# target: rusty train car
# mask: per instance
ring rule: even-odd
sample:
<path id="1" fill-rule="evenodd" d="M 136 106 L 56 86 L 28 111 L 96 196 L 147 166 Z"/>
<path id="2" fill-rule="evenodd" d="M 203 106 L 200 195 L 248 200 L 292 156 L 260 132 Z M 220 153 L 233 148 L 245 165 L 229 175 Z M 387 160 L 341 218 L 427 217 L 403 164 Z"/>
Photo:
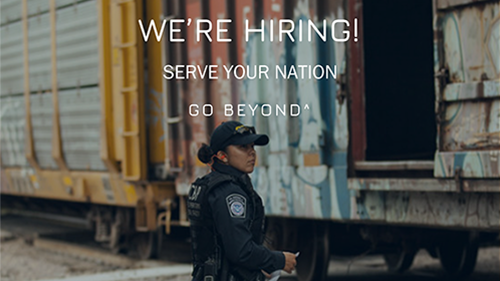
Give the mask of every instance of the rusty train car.
<path id="1" fill-rule="evenodd" d="M 397 1 L 339 0 L 206 0 L 145 1 L 135 0 L 6 0 L 1 2 L 1 205 L 84 216 L 95 229 L 95 239 L 116 251 L 134 245 L 144 259 L 155 255 L 160 237 L 187 226 L 186 199 L 191 181 L 209 171 L 197 158 L 195 153 L 216 126 L 225 120 L 238 119 L 271 136 L 269 146 L 257 150 L 259 160 L 251 179 L 264 200 L 268 221 L 267 236 L 271 247 L 301 251 L 297 271 L 300 280 L 323 280 L 331 254 L 354 255 L 372 252 L 383 254 L 390 270 L 401 272 L 409 268 L 418 249 L 423 248 L 440 260 L 445 270 L 453 275 L 466 275 L 473 271 L 479 244 L 496 240 L 500 229 L 500 6 L 498 1 L 458 0 L 406 0 L 404 6 Z M 337 66 L 336 79 L 207 79 L 165 80 L 162 75 L 165 65 L 219 65 L 258 65 L 279 66 L 310 65 Z M 245 19 L 254 29 L 265 19 L 264 31 L 268 39 L 271 19 L 313 20 L 322 31 L 340 33 L 322 20 L 358 19 L 357 42 L 272 40 L 261 41 L 257 34 L 244 41 Z M 228 30 L 233 42 L 196 41 L 193 29 L 180 27 L 185 42 L 143 40 L 137 22 L 161 21 L 175 18 L 234 19 Z M 299 116 L 269 115 L 224 116 L 224 104 L 266 105 L 309 105 Z M 190 105 L 213 104 L 213 116 L 190 116 Z"/>

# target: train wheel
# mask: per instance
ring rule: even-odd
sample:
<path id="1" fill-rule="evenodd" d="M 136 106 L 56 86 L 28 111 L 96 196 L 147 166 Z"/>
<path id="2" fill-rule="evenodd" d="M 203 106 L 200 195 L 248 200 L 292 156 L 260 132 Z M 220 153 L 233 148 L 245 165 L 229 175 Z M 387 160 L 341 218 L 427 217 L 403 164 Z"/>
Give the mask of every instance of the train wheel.
<path id="1" fill-rule="evenodd" d="M 137 253 L 140 259 L 157 258 L 159 253 L 158 244 L 158 234 L 155 230 L 151 232 L 143 232 L 135 234 L 134 240 L 134 244 L 136 248 Z"/>
<path id="2" fill-rule="evenodd" d="M 397 252 L 393 253 L 384 254 L 384 259 L 386 264 L 388 268 L 388 271 L 396 273 L 402 273 L 408 270 L 411 266 L 413 262 L 416 252 L 415 250 L 404 249 L 402 246 Z"/>
<path id="3" fill-rule="evenodd" d="M 155 235 L 157 240 L 156 249 L 156 254 L 153 256 L 156 258 L 161 258 L 160 254 L 163 252 L 162 249 L 164 246 L 163 240 L 165 236 L 165 232 L 164 227 L 161 226 L 157 228 L 156 232 L 154 232 L 154 236 Z"/>
<path id="4" fill-rule="evenodd" d="M 455 239 L 451 239 L 448 241 L 443 241 L 437 248 L 437 253 L 443 268 L 448 274 L 454 277 L 467 276 L 471 274 L 474 270 L 476 263 L 478 251 L 478 234 L 474 232 L 472 233 L 468 233 L 461 235 Z"/>
<path id="5" fill-rule="evenodd" d="M 303 281 L 321 281 L 326 280 L 330 253 L 329 252 L 329 237 L 328 228 L 326 225 L 319 223 L 313 223 L 303 226 L 299 231 L 299 247 L 300 255 L 297 260 L 297 266 L 296 268 L 298 280 Z"/>

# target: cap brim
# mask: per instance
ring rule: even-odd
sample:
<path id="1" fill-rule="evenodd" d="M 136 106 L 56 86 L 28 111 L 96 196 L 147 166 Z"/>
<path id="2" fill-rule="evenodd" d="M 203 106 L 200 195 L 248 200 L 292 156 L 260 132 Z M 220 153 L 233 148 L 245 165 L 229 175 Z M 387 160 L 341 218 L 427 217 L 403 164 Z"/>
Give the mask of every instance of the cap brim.
<path id="1" fill-rule="evenodd" d="M 263 134 L 247 134 L 243 135 L 237 135 L 232 138 L 230 142 L 230 144 L 237 145 L 243 145 L 253 143 L 260 146 L 267 145 L 269 142 L 269 138 L 267 135 Z"/>

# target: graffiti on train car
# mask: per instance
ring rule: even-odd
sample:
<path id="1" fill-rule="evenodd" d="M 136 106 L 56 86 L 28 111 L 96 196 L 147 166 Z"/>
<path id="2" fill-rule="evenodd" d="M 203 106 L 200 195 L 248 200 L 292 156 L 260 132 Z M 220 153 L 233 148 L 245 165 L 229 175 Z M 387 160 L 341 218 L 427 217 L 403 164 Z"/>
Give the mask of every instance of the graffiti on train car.
<path id="1" fill-rule="evenodd" d="M 498 98 L 500 94 L 500 52 L 498 41 L 500 30 L 499 5 L 494 3 L 483 3 L 478 7 L 467 7 L 457 10 L 444 10 L 437 15 L 434 29 L 440 34 L 434 48 L 441 48 L 443 53 L 441 60 L 435 60 L 435 71 L 440 73 L 437 85 L 443 88 L 436 97 L 439 106 L 437 114 L 441 121 L 439 140 L 440 144 L 439 150 L 435 156 L 434 176 L 440 178 L 453 177 L 476 178 L 498 178 L 500 174 L 499 155 L 500 140 L 499 136 L 500 126 L 500 102 Z M 446 80 L 442 77 L 446 73 Z"/>
<path id="2" fill-rule="evenodd" d="M 23 98 L 17 97 L 12 97 L 2 101 L 0 108 L 0 115 L 2 122 L 1 131 L 2 137 L 3 135 L 1 146 L 6 150 L 2 151 L 1 158 L 3 164 L 8 165 L 24 167 L 28 167 L 28 163 L 25 157 L 24 149 L 24 138 L 25 120 L 23 117 L 25 112 Z"/>
<path id="3" fill-rule="evenodd" d="M 242 118 L 245 123 L 256 124 L 270 136 L 270 144 L 266 151 L 262 151 L 259 162 L 263 164 L 255 169 L 252 179 L 259 193 L 264 199 L 267 214 L 294 217 L 349 219 L 356 216 L 356 205 L 347 188 L 347 146 L 348 140 L 346 103 L 336 97 L 341 91 L 340 80 L 297 78 L 287 80 L 279 76 L 277 79 L 255 81 L 246 79 L 243 84 L 243 90 L 246 94 L 241 96 L 241 102 L 258 104 L 266 103 L 279 104 L 283 102 L 295 101 L 300 105 L 309 105 L 312 109 L 292 120 L 281 116 L 271 116 L 267 118 L 260 116 L 246 116 Z M 316 37 L 312 42 L 299 42 L 261 41 L 259 36 L 254 35 L 245 46 L 244 61 L 249 64 L 265 62 L 279 66 L 314 65 L 338 65 L 338 75 L 345 75 L 346 48 L 344 44 L 337 42 L 323 42 Z M 311 17 L 309 6 L 299 1 L 293 10 L 294 22 L 301 22 Z M 346 15 L 341 5 L 331 10 L 327 16 L 331 22 Z M 270 6 L 264 6 L 264 18 L 271 18 L 273 12 Z M 320 26 L 321 30 L 333 31 L 330 26 Z M 287 131 L 292 126 L 295 130 Z"/>

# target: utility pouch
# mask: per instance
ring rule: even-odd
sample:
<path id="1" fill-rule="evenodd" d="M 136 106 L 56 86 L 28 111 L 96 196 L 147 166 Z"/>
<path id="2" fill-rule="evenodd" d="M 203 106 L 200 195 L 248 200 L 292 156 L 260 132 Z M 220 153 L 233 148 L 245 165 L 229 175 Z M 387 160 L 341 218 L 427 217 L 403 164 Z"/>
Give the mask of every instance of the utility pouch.
<path id="1" fill-rule="evenodd" d="M 212 259 L 210 259 L 204 263 L 204 276 L 203 280 L 206 281 L 218 281 L 217 276 L 217 263 Z"/>
<path id="2" fill-rule="evenodd" d="M 199 267 L 195 267 L 195 269 L 192 275 L 193 276 L 193 280 L 201 280 L 199 281 L 203 280 L 203 273 L 204 275 L 203 269 Z"/>

